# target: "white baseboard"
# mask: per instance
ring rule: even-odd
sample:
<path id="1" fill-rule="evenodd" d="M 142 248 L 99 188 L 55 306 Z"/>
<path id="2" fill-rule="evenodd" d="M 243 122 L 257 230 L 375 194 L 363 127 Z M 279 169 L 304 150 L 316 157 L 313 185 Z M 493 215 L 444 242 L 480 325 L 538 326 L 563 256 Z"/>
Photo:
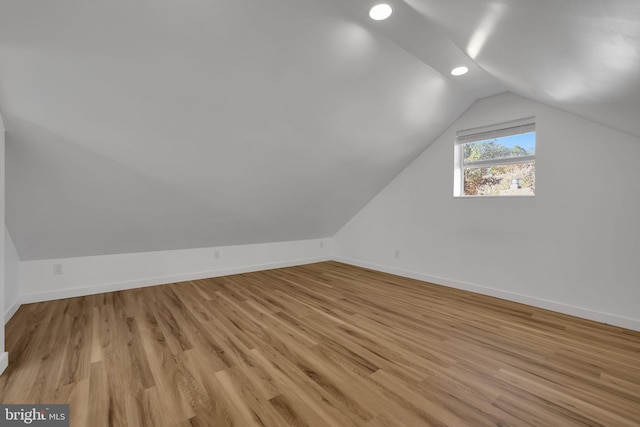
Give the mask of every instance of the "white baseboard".
<path id="1" fill-rule="evenodd" d="M 22 294 L 19 299 L 6 310 L 4 319 L 6 323 L 22 304 L 61 299 L 150 286 L 238 274 L 307 264 L 332 260 L 423 281 L 525 304 L 591 320 L 634 330 L 640 331 L 640 319 L 630 318 L 607 313 L 507 291 L 424 274 L 337 256 L 324 255 L 304 258 L 246 265 L 183 274 L 152 276 L 130 280 L 116 281 L 87 286 L 65 288 L 48 291 L 34 292 Z"/>
<path id="2" fill-rule="evenodd" d="M 6 309 L 4 315 L 4 324 L 6 325 L 13 316 L 17 311 L 21 305 L 21 299 L 20 297 L 14 301 L 11 305 L 11 306 Z"/>
<path id="3" fill-rule="evenodd" d="M 640 331 L 640 319 L 629 318 L 601 312 L 525 295 L 488 287 L 423 274 L 375 264 L 357 260 L 333 256 L 334 260 L 343 263 L 410 278 L 426 282 L 499 298 L 524 304 L 557 312 L 603 323 L 621 327 L 637 331 Z"/>
<path id="4" fill-rule="evenodd" d="M 54 300 L 83 296 L 130 289 L 152 286 L 231 275 L 259 271 L 295 266 L 327 261 L 331 259 L 330 257 L 316 257 L 261 264 L 191 273 L 153 277 L 128 281 L 114 282 L 92 286 L 61 289 L 52 291 L 23 294 L 20 299 L 23 304 Z"/>
<path id="5" fill-rule="evenodd" d="M 0 375 L 3 373 L 8 366 L 8 353 L 6 352 L 0 354 Z"/>

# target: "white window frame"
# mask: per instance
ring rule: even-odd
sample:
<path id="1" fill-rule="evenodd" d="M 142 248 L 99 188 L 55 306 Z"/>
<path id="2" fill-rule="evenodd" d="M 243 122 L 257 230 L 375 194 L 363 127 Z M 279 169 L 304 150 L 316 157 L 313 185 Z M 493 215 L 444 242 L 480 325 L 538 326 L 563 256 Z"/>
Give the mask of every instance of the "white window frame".
<path id="1" fill-rule="evenodd" d="M 464 144 L 474 142 L 514 135 L 536 132 L 536 121 L 534 116 L 521 119 L 458 131 L 456 135 L 454 155 L 454 197 L 459 198 L 511 197 L 532 197 L 536 194 L 526 195 L 464 195 L 464 167 L 489 167 L 523 163 L 535 163 L 536 154 L 531 155 L 496 159 L 481 160 L 468 162 L 464 162 L 463 149 Z M 537 150 L 537 134 L 536 136 L 536 152 Z"/>

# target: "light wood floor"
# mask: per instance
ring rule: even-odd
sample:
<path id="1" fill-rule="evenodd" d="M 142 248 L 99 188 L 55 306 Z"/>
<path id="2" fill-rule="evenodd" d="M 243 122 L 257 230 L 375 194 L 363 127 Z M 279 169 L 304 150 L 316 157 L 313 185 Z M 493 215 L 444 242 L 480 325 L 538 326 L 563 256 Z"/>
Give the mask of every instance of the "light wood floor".
<path id="1" fill-rule="evenodd" d="M 500 425 L 581 426 L 588 425 L 621 426 L 640 425 L 640 334 L 531 307 L 332 262 L 69 299 L 22 306 L 7 327 L 7 345 L 11 361 L 8 369 L 0 378 L 0 403 L 70 403 L 72 426 L 304 426 L 469 426 Z"/>

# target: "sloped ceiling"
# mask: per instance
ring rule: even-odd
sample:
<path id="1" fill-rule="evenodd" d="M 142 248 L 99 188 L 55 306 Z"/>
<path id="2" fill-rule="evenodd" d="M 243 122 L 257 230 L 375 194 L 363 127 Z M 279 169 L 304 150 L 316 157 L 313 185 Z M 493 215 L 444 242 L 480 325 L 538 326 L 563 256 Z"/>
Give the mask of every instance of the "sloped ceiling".
<path id="1" fill-rule="evenodd" d="M 640 137 L 640 0 L 457 0 L 453 1 L 435 0 L 407 0 L 408 5 L 438 27 L 483 69 L 516 93 Z"/>
<path id="2" fill-rule="evenodd" d="M 387 21 L 375 22 L 366 17 L 372 2 L 327 0 L 105 1 L 67 0 L 0 0 L 0 109 L 7 131 L 7 225 L 23 260 L 292 240 L 331 236 L 430 143 L 476 99 L 510 90 L 639 135 L 638 9 L 634 1 L 550 1 L 414 0 L 392 3 L 396 13 Z M 472 69 L 466 77 L 450 77 L 450 68 L 464 64 Z"/>

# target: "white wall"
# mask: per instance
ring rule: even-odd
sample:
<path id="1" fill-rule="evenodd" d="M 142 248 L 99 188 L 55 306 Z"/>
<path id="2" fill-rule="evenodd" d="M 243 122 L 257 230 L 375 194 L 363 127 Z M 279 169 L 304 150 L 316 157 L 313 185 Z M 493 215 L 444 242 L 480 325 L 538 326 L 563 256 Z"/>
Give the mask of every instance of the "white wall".
<path id="1" fill-rule="evenodd" d="M 0 115 L 0 223 L 4 225 L 5 221 L 5 130 L 3 121 Z M 4 308 L 5 287 L 4 276 L 5 267 L 4 266 L 4 244 L 0 244 L 0 307 Z M 3 350 L 5 349 L 4 342 L 5 335 L 4 330 L 4 323 L 0 329 L 0 374 L 5 370 L 8 365 L 8 354 Z"/>
<path id="2" fill-rule="evenodd" d="M 640 155 L 640 139 L 511 94 L 503 94 L 478 101 L 345 226 L 335 237 L 334 250 L 338 260 L 526 303 L 617 325 L 640 330 L 640 186 L 637 178 Z M 532 198 L 505 198 L 453 199 L 453 142 L 457 130 L 502 122 L 529 116 L 537 116 L 536 196 Z M 395 258 L 395 250 L 400 250 L 400 258 Z"/>
<path id="3" fill-rule="evenodd" d="M 168 251 L 95 256 L 48 260 L 24 261 L 20 263 L 21 302 L 25 303 L 50 300 L 146 286 L 162 284 L 297 265 L 329 260 L 331 253 L 331 239 L 315 239 L 299 241 Z M 62 274 L 54 275 L 53 264 L 62 264 Z M 220 258 L 215 258 L 217 250 Z"/>
<path id="4" fill-rule="evenodd" d="M 16 249 L 7 228 L 5 226 L 4 252 L 5 267 L 4 276 L 5 281 L 4 302 L 4 322 L 7 323 L 11 317 L 18 309 L 20 304 L 19 299 L 20 295 L 19 278 L 20 260 Z"/>

